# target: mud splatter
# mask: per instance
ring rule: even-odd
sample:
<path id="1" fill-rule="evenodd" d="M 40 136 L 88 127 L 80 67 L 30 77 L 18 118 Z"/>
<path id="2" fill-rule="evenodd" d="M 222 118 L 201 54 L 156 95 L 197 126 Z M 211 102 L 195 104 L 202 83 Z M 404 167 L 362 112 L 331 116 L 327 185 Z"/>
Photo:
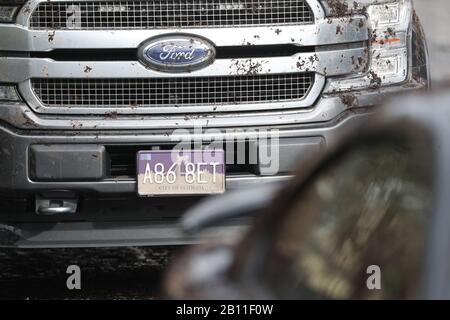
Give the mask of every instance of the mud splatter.
<path id="1" fill-rule="evenodd" d="M 57 32 L 53 31 L 51 32 L 49 32 L 48 35 L 48 42 L 52 42 L 54 41 L 55 33 Z"/>
<path id="2" fill-rule="evenodd" d="M 351 107 L 358 106 L 358 101 L 357 97 L 353 94 L 342 94 L 339 96 L 343 104 L 347 106 L 347 107 Z"/>
<path id="3" fill-rule="evenodd" d="M 369 71 L 368 77 L 370 81 L 370 88 L 375 89 L 381 88 L 380 87 L 382 83 L 382 79 L 373 71 Z"/>

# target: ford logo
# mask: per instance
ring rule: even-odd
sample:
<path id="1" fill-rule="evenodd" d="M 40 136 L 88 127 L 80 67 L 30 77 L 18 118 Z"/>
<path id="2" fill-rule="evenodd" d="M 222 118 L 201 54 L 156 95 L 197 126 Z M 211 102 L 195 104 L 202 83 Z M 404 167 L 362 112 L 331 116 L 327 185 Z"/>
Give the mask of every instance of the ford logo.
<path id="1" fill-rule="evenodd" d="M 215 56 L 215 47 L 208 41 L 196 36 L 184 35 L 170 35 L 151 39 L 142 44 L 138 53 L 142 62 L 155 70 L 167 72 L 188 72 L 202 68 L 212 63 Z"/>

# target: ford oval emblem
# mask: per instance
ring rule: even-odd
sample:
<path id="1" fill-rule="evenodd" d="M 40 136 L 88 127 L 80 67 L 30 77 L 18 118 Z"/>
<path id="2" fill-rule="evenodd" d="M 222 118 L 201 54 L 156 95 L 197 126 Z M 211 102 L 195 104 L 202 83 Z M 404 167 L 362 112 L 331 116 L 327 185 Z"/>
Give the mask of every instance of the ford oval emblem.
<path id="1" fill-rule="evenodd" d="M 204 39 L 196 36 L 184 35 L 169 35 L 167 36 L 153 38 L 143 43 L 140 48 L 138 53 L 142 62 L 155 70 L 169 72 L 188 72 L 202 68 L 212 63 L 215 57 L 215 48 L 211 43 Z"/>

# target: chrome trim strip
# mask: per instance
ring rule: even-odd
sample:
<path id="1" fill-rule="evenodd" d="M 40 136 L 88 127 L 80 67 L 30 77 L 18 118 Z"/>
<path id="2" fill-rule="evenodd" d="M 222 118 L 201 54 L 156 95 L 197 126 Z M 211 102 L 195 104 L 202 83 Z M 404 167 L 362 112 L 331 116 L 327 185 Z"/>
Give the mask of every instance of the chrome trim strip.
<path id="1" fill-rule="evenodd" d="M 238 59 L 218 59 L 205 68 L 188 73 L 167 73 L 149 69 L 138 61 L 86 61 L 80 62 L 60 61 L 44 58 L 0 57 L 0 82 L 10 82 L 19 83 L 32 78 L 143 78 L 188 77 L 240 75 L 255 74 L 272 74 L 306 72 L 315 72 L 325 76 L 335 76 L 364 71 L 367 55 L 367 48 L 351 48 L 341 50 L 321 51 L 314 53 L 301 53 L 288 57 L 281 57 Z M 363 59 L 361 64 L 357 62 L 359 58 Z"/>
<path id="2" fill-rule="evenodd" d="M 226 105 L 220 106 L 220 110 L 224 112 L 243 110 L 291 109 L 311 106 L 318 96 L 323 88 L 326 76 L 333 76 L 354 73 L 361 73 L 366 66 L 367 51 L 364 47 L 339 51 L 323 51 L 312 54 L 308 53 L 303 53 L 289 57 L 282 57 L 262 59 L 255 59 L 217 60 L 211 65 L 203 69 L 187 74 L 169 74 L 147 69 L 138 62 L 58 62 L 48 59 L 10 58 L 0 57 L 0 81 L 20 83 L 19 88 L 20 92 L 24 98 L 36 112 L 43 113 L 74 114 L 86 114 L 86 108 L 54 108 L 44 106 L 35 95 L 31 87 L 30 78 L 121 78 L 180 77 L 229 75 L 245 75 L 245 71 L 253 66 L 259 66 L 258 73 L 263 74 L 281 74 L 301 72 L 316 72 L 315 82 L 305 99 L 298 101 L 274 104 L 265 103 L 250 105 Z M 89 113 L 96 114 L 105 114 L 113 111 L 130 114 L 167 113 L 212 112 L 218 106 L 213 105 L 209 106 L 192 106 L 180 108 L 169 107 L 147 108 L 91 108 Z M 360 56 L 365 63 L 355 65 L 353 60 L 357 60 Z M 114 75 L 109 71 L 114 68 Z M 335 59 L 339 59 L 338 64 Z"/>
<path id="3" fill-rule="evenodd" d="M 280 43 L 294 43 L 301 46 L 308 46 L 365 41 L 369 38 L 367 23 L 365 15 L 357 15 L 350 17 L 326 18 L 321 5 L 317 0 L 306 0 L 315 14 L 315 24 L 287 26 L 266 26 L 227 28 L 209 28 L 146 30 L 33 30 L 28 29 L 30 15 L 39 3 L 47 0 L 31 0 L 19 11 L 16 25 L 0 25 L 0 39 L 3 39 L 2 50 L 19 51 L 25 52 L 30 51 L 48 51 L 53 49 L 88 48 L 94 49 L 99 48 L 137 48 L 141 43 L 150 38 L 168 33 L 188 33 L 212 40 L 216 46 L 265 45 Z M 339 28 L 339 32 L 335 31 Z"/>
<path id="4" fill-rule="evenodd" d="M 150 38 L 161 35 L 177 33 L 187 33 L 206 38 L 214 42 L 215 46 L 238 46 L 247 45 L 294 44 L 301 46 L 307 46 L 339 44 L 364 41 L 368 40 L 368 27 L 359 28 L 360 21 L 366 25 L 366 20 L 364 16 L 353 18 L 333 18 L 321 20 L 314 25 L 273 27 L 251 27 L 239 28 L 239 32 L 234 32 L 229 29 L 177 29 L 165 31 L 157 30 L 133 30 L 132 32 L 124 30 L 110 31 L 51 31 L 27 30 L 24 26 L 14 25 L 0 25 L 0 39 L 3 39 L 2 50 L 9 51 L 49 51 L 53 49 L 67 49 L 74 48 L 78 49 L 123 48 L 137 48 L 141 43 Z M 342 34 L 335 35 L 338 25 L 342 30 Z"/>
<path id="5" fill-rule="evenodd" d="M 345 105 L 340 95 L 327 98 L 322 98 L 311 108 L 238 113 L 239 112 L 213 114 L 215 113 L 192 115 L 174 114 L 169 117 L 164 115 L 130 116 L 120 116 L 114 117 L 108 116 L 60 116 L 40 115 L 30 111 L 28 106 L 13 104 L 0 106 L 0 118 L 16 127 L 22 128 L 26 130 L 34 129 L 51 130 L 75 130 L 79 132 L 89 130 L 144 130 L 148 129 L 157 130 L 168 130 L 201 127 L 206 129 L 211 128 L 243 127 L 256 126 L 269 126 L 305 124 L 330 121 L 354 106 Z M 354 94 L 359 107 L 370 106 L 380 102 L 387 97 L 375 91 L 370 93 Z M 392 93 L 398 92 L 398 89 L 393 88 Z"/>

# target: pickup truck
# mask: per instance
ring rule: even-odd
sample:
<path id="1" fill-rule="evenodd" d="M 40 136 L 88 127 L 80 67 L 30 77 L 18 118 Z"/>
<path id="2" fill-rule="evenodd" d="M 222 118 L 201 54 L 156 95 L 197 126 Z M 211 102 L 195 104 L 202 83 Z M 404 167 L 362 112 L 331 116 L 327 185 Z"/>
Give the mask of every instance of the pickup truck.
<path id="1" fill-rule="evenodd" d="M 343 130 L 354 130 L 355 134 L 378 105 L 391 95 L 430 88 L 427 47 L 423 31 L 411 0 L 353 1 L 333 0 L 53 0 L 0 0 L 0 246 L 51 247 L 184 244 L 199 241 L 181 233 L 177 221 L 187 208 L 203 197 L 235 189 L 244 190 L 263 183 L 289 180 L 296 164 L 308 155 L 331 145 Z M 209 231 L 204 237 L 214 237 L 225 232 L 240 232 L 241 221 Z"/>

